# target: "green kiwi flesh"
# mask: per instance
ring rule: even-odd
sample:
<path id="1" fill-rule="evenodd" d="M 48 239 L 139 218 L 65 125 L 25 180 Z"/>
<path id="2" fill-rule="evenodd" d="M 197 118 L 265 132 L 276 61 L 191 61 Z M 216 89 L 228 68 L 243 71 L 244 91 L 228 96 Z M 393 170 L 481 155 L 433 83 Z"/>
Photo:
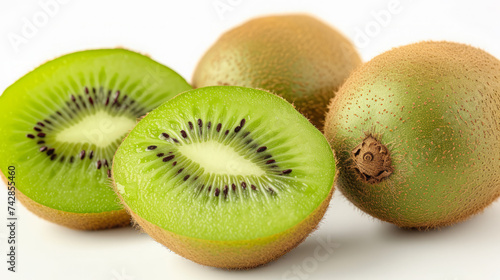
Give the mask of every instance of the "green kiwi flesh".
<path id="1" fill-rule="evenodd" d="M 323 123 L 329 101 L 353 69 L 361 64 L 361 60 L 355 48 L 349 40 L 336 30 L 315 18 L 307 15 L 287 15 L 262 17 L 251 20 L 223 34 L 218 40 L 204 55 L 200 61 L 194 73 L 192 86 L 197 87 L 220 85 L 231 85 L 265 89 L 281 96 L 290 102 L 319 129 L 323 129 Z"/>
<path id="2" fill-rule="evenodd" d="M 365 212 L 377 218 L 407 228 L 427 229 L 451 225 L 464 220 L 481 211 L 500 195 L 500 63 L 498 59 L 479 49 L 462 44 L 447 42 L 422 42 L 393 49 L 376 57 L 361 67 L 352 74 L 333 99 L 326 119 L 325 134 L 335 152 L 339 175 L 336 185 L 348 199 Z"/>
<path id="3" fill-rule="evenodd" d="M 186 92 L 165 103 L 142 119 L 130 133 L 116 152 L 113 167 L 113 176 L 115 189 L 134 218 L 142 228 L 154 238 L 175 252 L 198 263 L 225 268 L 250 268 L 266 263 L 282 255 L 297 245 L 314 229 L 326 210 L 332 192 L 335 166 L 332 152 L 324 136 L 285 100 L 268 92 L 247 88 L 227 86 L 201 88 Z"/>
<path id="4" fill-rule="evenodd" d="M 126 224 L 130 221 L 109 184 L 111 172 L 112 158 L 116 149 L 128 132 L 136 124 L 136 119 L 181 92 L 191 88 L 182 77 L 170 69 L 141 54 L 122 49 L 102 49 L 85 51 L 68 54 L 46 63 L 32 71 L 7 88 L 0 98 L 0 134 L 0 169 L 7 177 L 9 165 L 15 167 L 16 173 L 15 182 L 19 199 L 29 209 L 43 218 L 69 227 L 81 229 L 94 229 L 107 228 Z"/>

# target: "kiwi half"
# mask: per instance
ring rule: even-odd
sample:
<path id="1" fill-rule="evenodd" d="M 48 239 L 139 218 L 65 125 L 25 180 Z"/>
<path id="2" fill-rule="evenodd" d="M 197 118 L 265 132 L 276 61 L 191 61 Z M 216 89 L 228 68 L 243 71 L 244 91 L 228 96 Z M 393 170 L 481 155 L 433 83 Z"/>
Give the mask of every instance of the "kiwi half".
<path id="1" fill-rule="evenodd" d="M 325 133 L 335 152 L 339 173 L 337 185 L 348 199 L 365 212 L 379 219 L 407 228 L 427 229 L 451 225 L 464 220 L 481 211 L 500 195 L 500 61 L 484 51 L 467 45 L 448 42 L 421 42 L 393 49 L 376 57 L 358 69 L 351 75 L 332 101 L 326 120 Z"/>
<path id="2" fill-rule="evenodd" d="M 323 124 L 329 101 L 353 69 L 361 64 L 361 59 L 352 43 L 339 32 L 326 24 L 311 16 L 298 14 L 293 15 L 270 16 L 253 19 L 223 34 L 218 40 L 204 55 L 200 61 L 194 73 L 192 86 L 197 87 L 220 85 L 231 85 L 265 89 L 281 96 L 290 102 L 319 129 L 323 130 Z"/>
<path id="3" fill-rule="evenodd" d="M 191 88 L 184 79 L 170 69 L 143 55 L 122 49 L 105 49 L 78 52 L 66 55 L 46 63 L 23 77 L 5 90 L 0 99 L 0 135 L 0 170 L 7 176 L 9 165 L 16 169 L 15 183 L 17 188 L 16 197 L 32 212 L 45 219 L 75 229 L 100 229 L 126 225 L 130 223 L 130 218 L 121 205 L 109 184 L 111 172 L 112 156 L 126 134 L 136 124 L 136 119 L 175 95 Z"/>
<path id="4" fill-rule="evenodd" d="M 324 136 L 287 102 L 281 98 L 265 91 L 238 87 L 221 86 L 203 88 L 186 92 L 165 103 L 142 119 L 119 147 L 114 158 L 113 170 L 114 186 L 126 207 L 137 223 L 156 240 L 182 256 L 205 265 L 226 268 L 250 268 L 264 264 L 281 256 L 299 244 L 317 225 L 323 216 L 332 195 L 335 164 L 332 152 Z"/>

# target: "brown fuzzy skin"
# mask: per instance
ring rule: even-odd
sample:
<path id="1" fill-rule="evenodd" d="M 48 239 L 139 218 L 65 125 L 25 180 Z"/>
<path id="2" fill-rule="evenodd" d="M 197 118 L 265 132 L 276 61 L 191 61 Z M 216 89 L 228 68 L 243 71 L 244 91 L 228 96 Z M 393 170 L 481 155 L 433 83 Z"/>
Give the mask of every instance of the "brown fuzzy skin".
<path id="1" fill-rule="evenodd" d="M 337 186 L 352 203 L 368 214 L 401 227 L 423 230 L 447 226 L 463 221 L 480 212 L 500 195 L 500 61 L 482 50 L 458 43 L 442 42 L 422 42 L 394 49 L 378 56 L 355 71 L 341 88 L 331 103 L 326 119 L 325 134 L 334 151 L 338 170 Z M 356 171 L 356 163 L 351 153 L 369 135 L 374 135 L 389 151 L 394 172 L 377 183 L 366 182 Z"/>
<path id="2" fill-rule="evenodd" d="M 16 188 L 15 194 L 17 199 L 30 211 L 40 217 L 46 220 L 72 229 L 83 230 L 99 230 L 120 227 L 124 227 L 130 225 L 131 222 L 131 218 L 128 214 L 125 209 L 99 213 L 77 213 L 67 212 L 55 209 L 39 204 L 22 193 Z M 0 176 L 6 185 L 9 182 L 2 172 L 0 172 Z"/>
<path id="3" fill-rule="evenodd" d="M 298 224 L 291 228 L 281 233 L 259 239 L 238 241 L 217 241 L 205 240 L 183 236 L 168 231 L 142 218 L 133 212 L 124 202 L 114 183 L 114 188 L 122 203 L 139 227 L 156 241 L 162 244 L 172 251 L 190 260 L 200 264 L 215 267 L 229 269 L 251 269 L 268 263 L 279 258 L 297 246 L 306 239 L 309 234 L 315 230 L 326 212 L 334 190 L 333 185 L 328 196 L 308 217 Z"/>
<path id="4" fill-rule="evenodd" d="M 323 122 L 329 100 L 344 81 L 352 70 L 361 64 L 361 59 L 351 42 L 336 30 L 313 17 L 305 15 L 285 15 L 264 17 L 251 20 L 223 34 L 219 39 L 206 53 L 200 61 L 194 73 L 193 84 L 195 88 L 214 85 L 231 85 L 265 89 L 283 97 L 290 102 L 319 129 L 323 130 Z"/>

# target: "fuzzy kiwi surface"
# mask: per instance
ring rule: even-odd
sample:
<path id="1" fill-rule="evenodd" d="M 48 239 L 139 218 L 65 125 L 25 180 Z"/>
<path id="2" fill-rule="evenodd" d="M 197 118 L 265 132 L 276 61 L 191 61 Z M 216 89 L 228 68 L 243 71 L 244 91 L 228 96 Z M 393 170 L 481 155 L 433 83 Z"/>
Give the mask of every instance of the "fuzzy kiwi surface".
<path id="1" fill-rule="evenodd" d="M 112 158 L 118 146 L 139 117 L 181 92 L 191 88 L 182 77 L 170 69 L 141 54 L 122 49 L 102 49 L 85 51 L 68 54 L 48 62 L 29 73 L 7 88 L 0 98 L 0 165 L 5 184 L 16 184 L 16 198 L 32 212 L 45 219 L 61 225 L 76 229 L 92 230 L 116 227 L 130 224 L 130 217 L 123 208 L 110 185 Z M 12 175 L 11 169 L 15 169 L 15 176 Z"/>
<path id="2" fill-rule="evenodd" d="M 481 211 L 500 195 L 500 61 L 484 51 L 467 45 L 449 42 L 421 42 L 393 49 L 376 57 L 355 71 L 349 78 L 332 101 L 326 119 L 325 134 L 335 152 L 339 175 L 336 185 L 348 199 L 365 212 L 379 219 L 407 228 L 427 229 L 451 225 L 464 220 Z"/>
<path id="3" fill-rule="evenodd" d="M 265 89 L 281 96 L 290 102 L 319 129 L 323 130 L 323 123 L 329 100 L 333 97 L 335 92 L 354 68 L 361 64 L 361 60 L 355 48 L 349 40 L 339 32 L 326 24 L 311 16 L 297 14 L 293 15 L 271 16 L 253 19 L 223 34 L 218 40 L 204 55 L 200 61 L 194 73 L 192 85 L 196 88 L 205 86 L 222 85 L 231 85 Z"/>
<path id="4" fill-rule="evenodd" d="M 136 222 L 153 238 L 178 254 L 200 264 L 224 268 L 252 268 L 274 260 L 292 249 L 305 239 L 323 217 L 332 195 L 335 165 L 333 154 L 324 136 L 285 100 L 268 92 L 247 88 L 227 86 L 201 88 L 186 92 L 165 103 L 142 119 L 130 133 L 118 149 L 114 158 L 113 175 L 115 190 Z"/>

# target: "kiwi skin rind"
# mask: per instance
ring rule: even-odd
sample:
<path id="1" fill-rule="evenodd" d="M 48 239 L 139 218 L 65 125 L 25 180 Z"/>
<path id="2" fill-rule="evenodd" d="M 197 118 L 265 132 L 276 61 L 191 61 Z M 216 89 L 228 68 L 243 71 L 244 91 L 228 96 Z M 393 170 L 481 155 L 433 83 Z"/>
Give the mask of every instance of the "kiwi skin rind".
<path id="1" fill-rule="evenodd" d="M 323 130 L 323 124 L 329 101 L 352 70 L 360 65 L 362 61 L 353 44 L 338 31 L 317 19 L 311 16 L 303 14 L 286 15 L 261 17 L 249 21 L 223 34 L 211 48 L 206 52 L 197 65 L 192 79 L 194 88 L 207 86 L 228 85 L 248 87 L 268 90 L 284 98 L 291 103 L 320 130 Z"/>
<path id="2" fill-rule="evenodd" d="M 326 120 L 325 135 L 335 153 L 338 171 L 337 186 L 352 203 L 369 215 L 402 228 L 426 230 L 448 226 L 464 221 L 479 213 L 500 196 L 500 110 L 500 61 L 482 50 L 466 45 L 442 41 L 438 42 L 427 41 L 396 48 L 378 56 L 355 71 L 341 88 L 330 104 Z M 388 149 L 392 161 L 393 173 L 375 184 L 364 181 L 356 171 L 356 165 L 351 153 L 367 136 L 373 136 Z"/>
<path id="3" fill-rule="evenodd" d="M 290 228 L 282 232 L 261 238 L 233 241 L 207 240 L 181 235 L 164 229 L 150 222 L 133 212 L 125 202 L 117 185 L 114 174 L 116 160 L 113 160 L 112 173 L 112 186 L 127 213 L 132 217 L 132 224 L 138 229 L 147 234 L 156 241 L 175 253 L 187 259 L 202 265 L 231 270 L 244 270 L 251 269 L 265 265 L 280 258 L 295 248 L 317 229 L 329 206 L 335 189 L 335 182 L 332 182 L 329 192 L 324 200 L 307 217 L 297 224 Z M 174 97 L 172 100 L 183 94 L 183 92 Z M 279 98 L 288 103 L 284 98 L 277 96 Z M 336 171 L 334 178 L 337 177 L 338 171 Z M 269 91 L 261 90 L 270 93 Z"/>

